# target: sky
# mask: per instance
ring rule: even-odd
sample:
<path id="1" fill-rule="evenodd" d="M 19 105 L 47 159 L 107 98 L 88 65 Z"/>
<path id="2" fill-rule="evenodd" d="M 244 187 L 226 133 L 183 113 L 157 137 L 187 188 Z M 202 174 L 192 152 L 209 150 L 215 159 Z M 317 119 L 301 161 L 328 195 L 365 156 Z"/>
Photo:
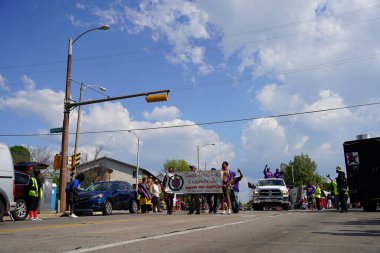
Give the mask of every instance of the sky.
<path id="1" fill-rule="evenodd" d="M 344 165 L 343 142 L 355 139 L 358 134 L 380 135 L 379 92 L 380 42 L 380 1 L 368 0 L 343 1 L 339 0 L 284 1 L 264 0 L 209 0 L 205 1 L 161 0 L 70 1 L 66 0 L 0 0 L 1 46 L 0 69 L 0 141 L 10 146 L 45 147 L 53 153 L 60 153 L 61 135 L 49 135 L 49 129 L 62 127 L 64 95 L 69 38 L 77 38 L 82 32 L 104 25 L 111 26 L 108 31 L 94 30 L 81 37 L 73 44 L 71 95 L 72 101 L 79 101 L 80 83 L 89 86 L 83 92 L 83 101 L 170 89 L 168 102 L 148 103 L 140 97 L 82 106 L 79 146 L 79 151 L 92 155 L 98 147 L 103 147 L 102 154 L 127 163 L 136 164 L 137 138 L 129 130 L 141 137 L 140 166 L 155 173 L 161 171 L 166 159 L 182 159 L 197 166 L 197 146 L 201 169 L 220 168 L 223 161 L 228 161 L 232 170 L 242 169 L 244 175 L 240 196 L 243 201 L 250 199 L 246 181 L 254 182 L 262 176 L 262 171 L 266 163 L 273 170 L 283 163 L 289 163 L 297 154 L 306 154 L 318 164 L 317 170 L 320 175 L 332 174 L 336 165 Z M 70 133 L 76 133 L 77 107 L 70 114 Z M 73 152 L 75 135 L 69 136 L 69 152 Z M 107 89 L 106 96 L 97 92 L 99 86 Z"/>

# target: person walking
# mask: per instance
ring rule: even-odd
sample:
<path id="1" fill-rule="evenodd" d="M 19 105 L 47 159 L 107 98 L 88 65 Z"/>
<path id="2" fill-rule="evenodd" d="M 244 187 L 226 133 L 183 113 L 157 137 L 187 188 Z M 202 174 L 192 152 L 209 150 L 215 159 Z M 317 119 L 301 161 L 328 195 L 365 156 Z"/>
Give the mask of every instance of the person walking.
<path id="1" fill-rule="evenodd" d="M 173 211 L 173 204 L 174 194 L 172 193 L 165 192 L 166 186 L 169 182 L 170 177 L 174 175 L 171 174 L 174 173 L 174 167 L 171 166 L 168 168 L 162 183 L 162 187 L 164 194 L 164 198 L 167 210 L 167 214 L 170 215 L 172 215 Z"/>
<path id="2" fill-rule="evenodd" d="M 314 206 L 313 199 L 314 201 L 315 188 L 310 181 L 306 188 L 307 198 L 308 204 L 308 208 L 312 210 L 314 210 Z"/>
<path id="3" fill-rule="evenodd" d="M 322 209 L 321 206 L 321 200 L 322 192 L 320 187 L 317 183 L 315 191 L 315 197 L 317 208 L 317 210 L 321 210 Z"/>
<path id="4" fill-rule="evenodd" d="M 233 178 L 231 192 L 230 197 L 231 195 L 231 205 L 233 213 L 239 213 L 239 196 L 238 198 L 239 190 L 239 182 L 242 180 L 243 176 L 243 175 L 240 169 L 239 169 L 236 171 L 240 174 L 237 178 L 235 172 L 232 172 L 233 176 Z"/>
<path id="5" fill-rule="evenodd" d="M 74 214 L 75 205 L 77 202 L 79 191 L 81 184 L 84 180 L 85 179 L 85 175 L 82 173 L 81 173 L 76 176 L 76 177 L 66 188 L 66 193 L 67 197 L 66 197 L 69 207 L 70 211 L 69 218 L 77 218 L 79 217 Z"/>
<path id="6" fill-rule="evenodd" d="M 27 171 L 30 176 L 30 178 L 28 186 L 28 193 L 27 204 L 29 212 L 29 219 L 31 220 L 35 220 L 39 221 L 43 219 L 38 217 L 38 212 L 39 202 L 41 197 L 42 191 L 42 185 L 41 181 L 39 177 L 41 171 L 37 170 L 33 171 L 33 167 L 28 167 Z"/>
<path id="7" fill-rule="evenodd" d="M 160 198 L 161 190 L 160 188 L 158 179 L 155 179 L 153 183 L 152 189 L 153 195 L 152 200 L 153 208 L 153 212 L 161 212 L 160 207 L 160 202 L 161 202 Z"/>
<path id="8" fill-rule="evenodd" d="M 189 194 L 188 199 L 189 206 L 189 210 L 188 214 L 190 215 L 194 213 L 199 215 L 200 213 L 200 204 L 201 206 L 200 199 L 200 194 Z M 197 168 L 193 165 L 190 166 L 191 171 L 196 172 L 197 170 Z"/>
<path id="9" fill-rule="evenodd" d="M 221 206 L 222 210 L 221 214 L 226 214 L 225 205 L 224 203 L 226 202 L 228 211 L 227 212 L 230 216 L 231 212 L 231 199 L 230 197 L 231 185 L 233 181 L 232 173 L 231 172 L 228 167 L 228 162 L 224 161 L 222 164 L 222 170 L 221 168 L 222 175 L 222 179 L 223 183 L 222 187 L 223 191 L 223 199 L 222 204 Z"/>
<path id="10" fill-rule="evenodd" d="M 152 203 L 151 204 L 152 196 L 150 192 L 150 184 L 147 177 L 143 177 L 142 180 L 143 181 L 139 184 L 138 185 L 138 189 L 141 196 L 140 197 L 140 203 L 141 213 L 145 214 L 146 213 L 151 211 Z"/>
<path id="11" fill-rule="evenodd" d="M 347 182 L 345 177 L 345 173 L 343 171 L 341 166 L 337 166 L 336 168 L 336 172 L 338 175 L 336 179 L 339 196 L 340 208 L 341 208 L 340 212 L 343 213 L 343 212 L 347 212 L 347 201 L 346 197 L 347 187 Z"/>

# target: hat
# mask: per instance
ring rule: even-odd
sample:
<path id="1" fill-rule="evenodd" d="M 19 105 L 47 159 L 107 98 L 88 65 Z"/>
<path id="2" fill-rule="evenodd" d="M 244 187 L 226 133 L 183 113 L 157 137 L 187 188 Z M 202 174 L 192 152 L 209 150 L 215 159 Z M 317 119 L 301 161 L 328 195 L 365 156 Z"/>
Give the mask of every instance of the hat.
<path id="1" fill-rule="evenodd" d="M 337 166 L 336 169 L 337 172 L 342 172 L 343 171 L 341 166 Z"/>

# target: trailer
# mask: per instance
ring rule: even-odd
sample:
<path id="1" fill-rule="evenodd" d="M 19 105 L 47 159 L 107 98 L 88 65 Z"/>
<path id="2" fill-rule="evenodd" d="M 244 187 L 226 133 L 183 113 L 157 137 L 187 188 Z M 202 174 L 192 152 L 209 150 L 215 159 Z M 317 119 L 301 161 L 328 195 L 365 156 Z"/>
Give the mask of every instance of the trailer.
<path id="1" fill-rule="evenodd" d="M 380 137 L 370 138 L 366 135 L 359 135 L 356 140 L 348 141 L 344 142 L 343 145 L 347 175 L 347 180 L 349 189 L 350 203 L 360 203 L 363 207 L 363 211 L 376 211 L 378 202 L 380 204 Z"/>

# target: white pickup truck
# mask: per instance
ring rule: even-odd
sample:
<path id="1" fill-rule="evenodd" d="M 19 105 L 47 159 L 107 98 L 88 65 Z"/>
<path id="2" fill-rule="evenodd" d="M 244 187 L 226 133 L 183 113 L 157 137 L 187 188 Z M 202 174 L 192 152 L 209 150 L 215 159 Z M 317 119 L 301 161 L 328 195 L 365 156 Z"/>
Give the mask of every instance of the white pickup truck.
<path id="1" fill-rule="evenodd" d="M 253 206 L 254 210 L 261 210 L 271 208 L 275 208 L 279 206 L 285 210 L 289 210 L 289 193 L 285 183 L 283 179 L 271 178 L 266 179 L 260 179 L 257 184 L 255 189 L 253 191 Z"/>

